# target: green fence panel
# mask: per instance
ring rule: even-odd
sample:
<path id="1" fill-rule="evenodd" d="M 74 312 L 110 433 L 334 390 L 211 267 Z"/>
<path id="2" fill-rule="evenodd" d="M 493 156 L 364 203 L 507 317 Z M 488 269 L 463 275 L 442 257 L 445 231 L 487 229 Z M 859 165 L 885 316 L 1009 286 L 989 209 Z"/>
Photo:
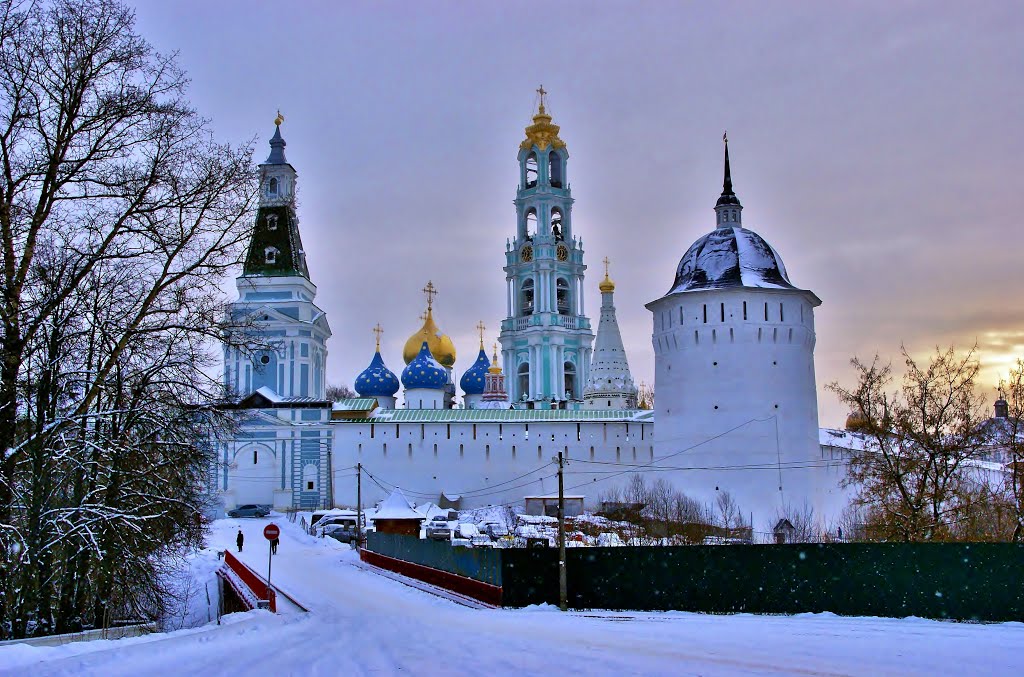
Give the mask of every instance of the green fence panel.
<path id="1" fill-rule="evenodd" d="M 572 548 L 567 551 L 567 575 L 570 607 L 649 610 L 682 610 L 706 612 L 793 613 L 830 611 L 842 615 L 911 616 L 991 621 L 1024 620 L 1024 546 L 1013 544 L 813 544 L 801 545 Z M 556 550 L 502 550 L 503 604 L 510 606 L 558 602 L 557 554 Z"/>
<path id="2" fill-rule="evenodd" d="M 412 536 L 379 533 L 371 530 L 367 535 L 367 549 L 386 556 L 444 571 L 500 587 L 502 583 L 502 569 L 500 556 L 496 550 L 488 548 L 476 548 L 452 547 L 449 542 L 425 540 Z"/>

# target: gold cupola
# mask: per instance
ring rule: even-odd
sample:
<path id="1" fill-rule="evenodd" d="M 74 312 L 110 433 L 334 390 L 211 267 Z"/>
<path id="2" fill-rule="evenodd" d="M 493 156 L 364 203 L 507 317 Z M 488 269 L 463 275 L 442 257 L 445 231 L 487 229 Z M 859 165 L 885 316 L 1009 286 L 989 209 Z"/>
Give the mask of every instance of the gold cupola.
<path id="1" fill-rule="evenodd" d="M 615 288 L 615 283 L 609 278 L 609 267 L 610 261 L 606 256 L 603 261 L 605 265 L 605 277 L 599 284 L 599 290 L 603 293 L 607 293 L 614 292 Z"/>
<path id="2" fill-rule="evenodd" d="M 540 97 L 538 111 L 533 117 L 533 124 L 525 128 L 526 138 L 521 144 L 522 149 L 527 150 L 534 146 L 541 150 L 545 149 L 549 146 L 555 149 L 563 148 L 567 145 L 558 137 L 560 127 L 552 123 L 552 116 L 546 112 L 544 101 L 547 93 L 541 84 L 537 91 Z"/>
<path id="3" fill-rule="evenodd" d="M 433 297 L 438 293 L 432 282 L 428 281 L 427 285 L 423 290 L 427 296 L 428 304 L 426 313 L 421 316 L 423 323 L 422 327 L 407 340 L 403 352 L 403 358 L 406 364 L 410 363 L 419 353 L 423 342 L 426 342 L 431 353 L 435 360 L 445 367 L 450 368 L 456 363 L 456 351 L 452 340 L 437 327 L 432 315 L 432 305 Z"/>
<path id="4" fill-rule="evenodd" d="M 490 367 L 489 366 L 488 372 L 492 374 L 501 374 L 502 372 L 498 357 L 498 347 L 496 342 L 493 346 L 493 355 Z"/>

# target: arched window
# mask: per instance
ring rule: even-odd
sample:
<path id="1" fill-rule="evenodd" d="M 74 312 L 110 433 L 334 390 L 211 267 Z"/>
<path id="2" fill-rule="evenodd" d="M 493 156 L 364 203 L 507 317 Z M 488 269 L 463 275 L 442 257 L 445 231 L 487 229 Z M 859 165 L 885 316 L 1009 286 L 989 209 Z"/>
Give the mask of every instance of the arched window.
<path id="1" fill-rule="evenodd" d="M 538 174 L 538 163 L 536 154 L 531 151 L 526 160 L 526 181 L 525 188 L 531 188 L 537 186 Z"/>
<path id="2" fill-rule="evenodd" d="M 275 264 L 277 261 L 277 257 L 279 252 L 276 248 L 272 247 L 267 247 L 265 250 L 265 262 L 268 264 Z"/>
<path id="3" fill-rule="evenodd" d="M 556 287 L 557 309 L 559 314 L 563 315 L 567 315 L 571 314 L 571 296 L 568 281 L 563 278 L 558 278 L 556 282 Z"/>
<path id="4" fill-rule="evenodd" d="M 537 213 L 535 209 L 531 208 L 527 211 L 525 218 L 526 224 L 525 222 L 526 236 L 528 238 L 533 238 L 537 233 Z"/>
<path id="5" fill-rule="evenodd" d="M 521 312 L 522 315 L 531 315 L 534 311 L 534 280 L 530 278 L 522 283 L 520 298 Z"/>
<path id="6" fill-rule="evenodd" d="M 576 369 L 575 364 L 569 361 L 565 361 L 563 367 L 564 375 L 565 397 L 568 400 L 577 399 L 576 386 Z"/>
<path id="7" fill-rule="evenodd" d="M 277 178 L 271 178 L 268 185 L 268 193 L 271 195 L 277 195 L 279 190 L 279 182 Z"/>
<path id="8" fill-rule="evenodd" d="M 561 210 L 555 206 L 551 211 L 551 231 L 556 240 L 564 240 L 564 229 L 562 221 L 563 217 Z"/>
<path id="9" fill-rule="evenodd" d="M 558 188 L 564 187 L 563 186 L 562 158 L 554 151 L 549 152 L 549 170 L 550 186 Z"/>
<path id="10" fill-rule="evenodd" d="M 530 390 L 530 379 L 529 375 L 530 367 L 529 363 L 522 363 L 518 369 L 518 390 L 524 398 L 529 398 Z"/>

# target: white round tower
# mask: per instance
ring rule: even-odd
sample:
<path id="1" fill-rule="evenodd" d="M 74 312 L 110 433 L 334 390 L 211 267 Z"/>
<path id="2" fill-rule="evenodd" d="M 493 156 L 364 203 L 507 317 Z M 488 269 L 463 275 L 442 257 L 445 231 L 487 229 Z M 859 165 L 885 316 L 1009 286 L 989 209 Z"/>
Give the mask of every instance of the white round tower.
<path id="1" fill-rule="evenodd" d="M 762 237 L 742 226 L 742 207 L 732 188 L 726 141 L 724 190 L 716 206 L 717 228 L 697 240 L 681 258 L 671 290 L 646 306 L 653 314 L 653 345 L 655 353 L 656 431 L 654 464 L 685 468 L 673 473 L 673 481 L 690 496 L 714 508 L 724 492 L 728 491 L 745 523 L 753 519 L 754 530 L 765 530 L 776 514 L 787 506 L 802 507 L 806 499 L 822 518 L 828 491 L 820 459 L 814 361 L 814 308 L 822 303 L 815 294 L 792 285 L 780 256 Z"/>

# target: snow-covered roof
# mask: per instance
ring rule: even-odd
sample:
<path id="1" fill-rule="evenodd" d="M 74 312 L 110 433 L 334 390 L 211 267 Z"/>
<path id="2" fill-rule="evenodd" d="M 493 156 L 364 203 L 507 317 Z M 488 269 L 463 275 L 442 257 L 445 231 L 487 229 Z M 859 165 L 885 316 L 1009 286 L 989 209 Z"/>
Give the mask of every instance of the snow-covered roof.
<path id="1" fill-rule="evenodd" d="M 865 450 L 867 445 L 867 440 L 862 434 L 845 430 L 825 428 L 819 428 L 819 443 L 824 446 L 828 446 L 859 451 Z"/>
<path id="2" fill-rule="evenodd" d="M 415 509 L 405 497 L 399 489 L 395 489 L 382 503 L 380 507 L 370 519 L 372 520 L 395 519 L 425 519 L 424 515 Z"/>

